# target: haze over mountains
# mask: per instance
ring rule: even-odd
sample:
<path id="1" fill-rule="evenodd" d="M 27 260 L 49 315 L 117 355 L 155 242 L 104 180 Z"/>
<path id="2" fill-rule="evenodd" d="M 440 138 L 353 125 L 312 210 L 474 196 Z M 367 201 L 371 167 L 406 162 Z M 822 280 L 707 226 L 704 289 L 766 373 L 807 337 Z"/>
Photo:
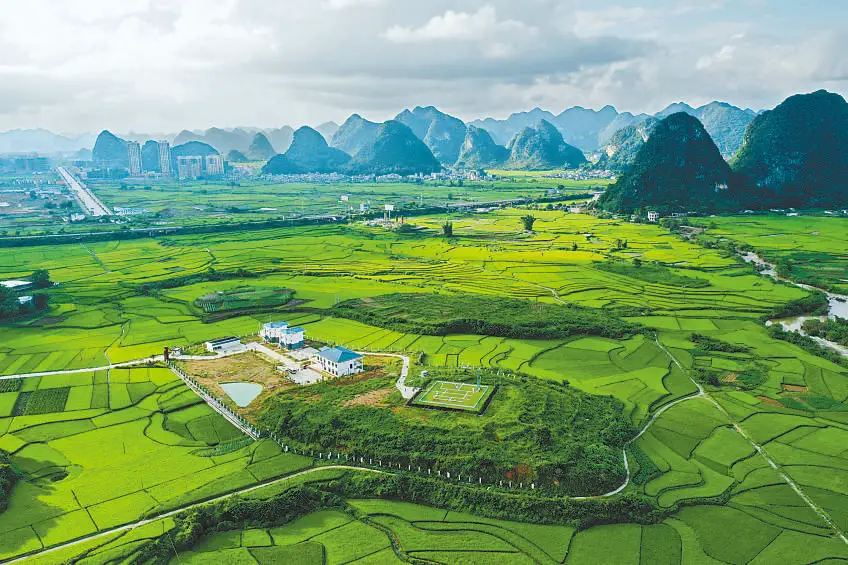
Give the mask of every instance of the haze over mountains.
<path id="1" fill-rule="evenodd" d="M 403 110 L 394 119 L 406 125 L 428 146 L 443 165 L 452 165 L 457 161 L 469 124 L 486 130 L 497 144 L 506 147 L 517 133 L 529 126 L 534 126 L 543 120 L 555 126 L 568 144 L 588 153 L 603 151 L 615 133 L 625 127 L 639 123 L 652 116 L 618 111 L 610 105 L 596 111 L 576 106 L 557 114 L 537 108 L 529 111 L 516 113 L 503 120 L 489 118 L 466 123 L 431 106 Z M 212 128 L 202 131 L 183 130 L 175 134 L 152 134 L 130 133 L 119 137 L 143 142 L 148 139 L 168 139 L 175 146 L 189 141 L 201 141 L 209 144 L 225 155 L 234 150 L 249 156 L 251 144 L 256 133 L 263 133 L 277 154 L 285 152 L 291 143 L 294 129 L 288 125 L 277 128 Z M 725 157 L 730 158 L 740 146 L 745 129 L 757 113 L 717 101 L 696 109 L 682 102 L 670 105 L 655 116 L 661 118 L 679 110 L 699 117 Z M 0 153 L 68 153 L 93 147 L 96 135 L 64 136 L 44 130 L 14 130 L 0 133 Z M 313 128 L 324 136 L 328 143 L 351 154 L 356 152 L 358 144 L 346 145 L 344 127 L 331 121 Z M 349 120 L 364 120 L 361 116 L 354 114 Z M 372 135 L 375 122 L 369 122 Z M 344 132 L 336 139 L 339 131 Z"/>

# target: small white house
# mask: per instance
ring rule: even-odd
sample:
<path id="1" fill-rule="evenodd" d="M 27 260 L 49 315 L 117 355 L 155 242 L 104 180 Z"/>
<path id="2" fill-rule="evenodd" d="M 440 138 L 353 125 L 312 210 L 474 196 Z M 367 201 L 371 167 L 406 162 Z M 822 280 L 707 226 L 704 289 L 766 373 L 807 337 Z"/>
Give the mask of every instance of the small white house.
<path id="1" fill-rule="evenodd" d="M 363 372 L 362 356 L 355 352 L 343 347 L 325 348 L 318 352 L 317 359 L 322 371 L 338 377 L 342 377 Z"/>
<path id="2" fill-rule="evenodd" d="M 658 222 L 660 218 L 660 214 L 656 211 L 649 211 L 647 214 L 648 221 L 654 223 Z"/>
<path id="3" fill-rule="evenodd" d="M 261 335 L 266 341 L 278 344 L 289 349 L 298 349 L 303 347 L 305 338 L 305 329 L 298 327 L 290 328 L 287 322 L 271 322 L 263 325 Z"/>
<path id="4" fill-rule="evenodd" d="M 228 337 L 220 339 L 210 340 L 205 343 L 207 351 L 214 353 L 223 353 L 237 348 L 241 346 L 241 340 L 237 337 Z"/>

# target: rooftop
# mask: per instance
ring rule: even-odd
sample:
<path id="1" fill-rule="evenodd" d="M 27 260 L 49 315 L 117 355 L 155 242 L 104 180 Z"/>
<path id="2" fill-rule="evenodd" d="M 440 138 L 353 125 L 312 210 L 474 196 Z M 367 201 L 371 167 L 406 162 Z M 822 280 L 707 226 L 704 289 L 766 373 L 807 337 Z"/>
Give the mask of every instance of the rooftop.
<path id="1" fill-rule="evenodd" d="M 335 347 L 333 348 L 326 348 L 319 351 L 318 355 L 330 361 L 337 363 L 359 359 L 363 356 L 353 351 L 343 347 Z"/>
<path id="2" fill-rule="evenodd" d="M 263 327 L 267 329 L 286 328 L 288 327 L 288 323 L 283 321 L 279 322 L 273 322 L 265 323 Z"/>
<path id="3" fill-rule="evenodd" d="M 288 328 L 284 330 L 284 334 L 285 333 L 289 335 L 299 333 L 305 333 L 305 329 L 298 327 L 294 327 L 296 328 Z"/>
<path id="4" fill-rule="evenodd" d="M 28 285 L 33 284 L 29 281 L 23 280 L 8 280 L 4 281 L 0 281 L 0 285 L 10 289 Z"/>
<path id="5" fill-rule="evenodd" d="M 240 341 L 239 337 L 231 336 L 229 337 L 228 337 L 212 340 L 206 342 L 212 345 L 216 345 L 235 341 Z"/>

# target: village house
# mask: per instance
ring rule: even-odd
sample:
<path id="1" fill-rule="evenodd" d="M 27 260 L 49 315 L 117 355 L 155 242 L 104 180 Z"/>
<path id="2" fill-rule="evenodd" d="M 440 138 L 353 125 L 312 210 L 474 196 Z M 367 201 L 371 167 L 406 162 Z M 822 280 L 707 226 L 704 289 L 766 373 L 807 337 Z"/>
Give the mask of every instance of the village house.
<path id="1" fill-rule="evenodd" d="M 659 212 L 655 211 L 648 211 L 647 214 L 647 218 L 649 222 L 655 223 L 659 221 L 660 217 L 660 216 Z"/>
<path id="2" fill-rule="evenodd" d="M 272 343 L 278 344 L 289 349 L 298 349 L 303 347 L 305 339 L 305 329 L 298 327 L 290 328 L 287 322 L 271 322 L 263 325 L 260 336 L 265 340 Z"/>
<path id="3" fill-rule="evenodd" d="M 363 372 L 362 356 L 355 352 L 343 347 L 337 347 L 329 348 L 325 347 L 320 350 L 317 355 L 317 359 L 322 371 L 338 377 L 342 377 Z"/>

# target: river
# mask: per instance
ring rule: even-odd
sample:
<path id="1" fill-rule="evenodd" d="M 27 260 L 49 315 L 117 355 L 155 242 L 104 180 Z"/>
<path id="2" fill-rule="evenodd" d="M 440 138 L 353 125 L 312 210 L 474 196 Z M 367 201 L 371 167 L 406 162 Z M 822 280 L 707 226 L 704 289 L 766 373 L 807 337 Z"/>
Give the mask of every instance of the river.
<path id="1" fill-rule="evenodd" d="M 829 304 L 827 316 L 801 316 L 776 319 L 767 321 L 766 325 L 779 323 L 785 330 L 807 335 L 803 328 L 804 321 L 815 319 L 822 320 L 836 317 L 848 319 L 848 296 L 825 292 Z M 815 291 L 821 291 L 821 289 L 782 278 L 777 275 L 776 266 L 767 262 L 753 252 L 747 252 L 741 255 L 744 261 L 758 265 L 760 273 L 770 277 L 775 280 L 785 282 L 806 290 Z M 848 357 L 848 347 L 839 344 L 819 337 L 809 336 L 820 344 Z"/>

